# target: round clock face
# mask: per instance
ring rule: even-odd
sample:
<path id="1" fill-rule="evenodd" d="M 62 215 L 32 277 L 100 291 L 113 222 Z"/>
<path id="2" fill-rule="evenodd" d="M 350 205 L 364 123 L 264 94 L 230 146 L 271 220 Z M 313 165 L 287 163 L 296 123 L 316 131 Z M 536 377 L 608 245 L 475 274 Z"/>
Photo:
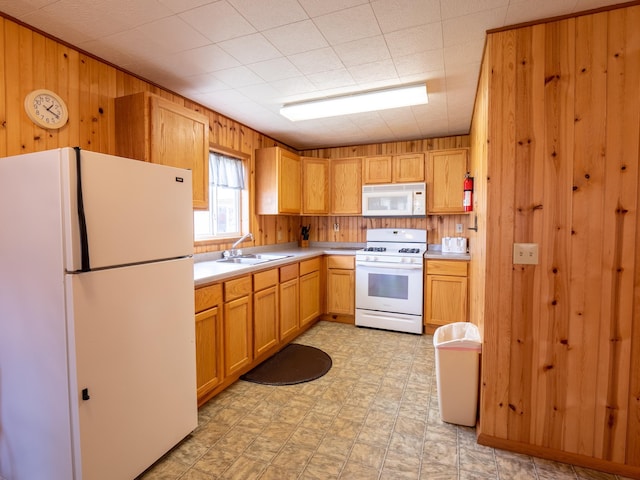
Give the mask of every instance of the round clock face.
<path id="1" fill-rule="evenodd" d="M 60 128 L 65 125 L 68 119 L 68 112 L 65 102 L 56 94 L 48 90 L 40 89 L 29 93 L 25 99 L 25 110 L 32 121 L 43 128 L 52 129 Z"/>

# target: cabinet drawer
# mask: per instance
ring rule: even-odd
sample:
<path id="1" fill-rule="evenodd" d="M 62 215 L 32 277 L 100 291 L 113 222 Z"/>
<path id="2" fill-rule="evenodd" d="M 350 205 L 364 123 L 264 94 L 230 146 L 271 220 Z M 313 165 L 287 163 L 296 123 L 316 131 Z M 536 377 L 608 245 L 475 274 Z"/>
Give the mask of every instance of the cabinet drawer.
<path id="1" fill-rule="evenodd" d="M 252 278 L 249 274 L 248 276 L 224 282 L 224 301 L 227 302 L 247 295 L 251 293 L 252 287 Z"/>
<path id="2" fill-rule="evenodd" d="M 312 272 L 320 270 L 320 265 L 321 261 L 319 256 L 315 258 L 311 259 L 300 262 L 300 270 L 299 274 L 302 276 Z"/>
<path id="3" fill-rule="evenodd" d="M 331 268 L 344 269 L 355 269 L 355 256 L 347 255 L 337 255 L 335 256 L 329 256 L 327 259 L 327 267 L 331 269 Z"/>
<path id="4" fill-rule="evenodd" d="M 463 276 L 467 276 L 468 265 L 468 261 L 444 260 L 427 260 L 426 273 L 429 275 L 440 275 Z"/>
<path id="5" fill-rule="evenodd" d="M 197 288 L 195 291 L 195 312 L 198 313 L 222 303 L 222 284 L 215 284 L 209 286 Z"/>
<path id="6" fill-rule="evenodd" d="M 280 267 L 280 282 L 283 283 L 298 277 L 298 262 L 287 266 Z"/>
<path id="7" fill-rule="evenodd" d="M 278 270 L 279 269 L 275 268 L 270 270 L 262 272 L 257 273 L 253 275 L 254 279 L 254 291 L 258 291 L 262 290 L 271 286 L 277 285 L 278 281 Z"/>

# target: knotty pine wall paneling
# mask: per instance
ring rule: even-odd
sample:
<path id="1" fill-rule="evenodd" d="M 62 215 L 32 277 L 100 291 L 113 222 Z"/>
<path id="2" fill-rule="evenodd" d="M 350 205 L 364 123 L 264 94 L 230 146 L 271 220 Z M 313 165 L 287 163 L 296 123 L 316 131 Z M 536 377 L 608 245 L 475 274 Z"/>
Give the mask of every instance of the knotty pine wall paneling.
<path id="1" fill-rule="evenodd" d="M 481 174 L 486 160 L 486 177 L 477 182 L 479 226 L 486 221 L 486 232 L 471 237 L 471 320 L 483 327 L 483 345 L 479 442 L 640 478 L 640 241 L 638 205 L 640 145 L 640 4 L 488 34 L 471 133 L 472 168 Z M 539 265 L 512 265 L 513 242 L 530 242 L 539 244 Z M 478 297 L 474 277 L 484 282 L 484 301 Z M 475 255 L 473 249 L 484 241 L 486 237 L 485 257 Z"/>

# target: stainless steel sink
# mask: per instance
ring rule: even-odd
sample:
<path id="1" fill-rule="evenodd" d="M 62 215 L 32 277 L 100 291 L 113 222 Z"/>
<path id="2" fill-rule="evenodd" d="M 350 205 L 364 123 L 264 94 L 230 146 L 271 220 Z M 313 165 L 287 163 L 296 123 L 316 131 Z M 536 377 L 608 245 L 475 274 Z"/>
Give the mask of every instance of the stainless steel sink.
<path id="1" fill-rule="evenodd" d="M 247 254 L 238 256 L 229 257 L 217 260 L 217 262 L 223 263 L 246 264 L 258 264 L 262 263 L 281 259 L 291 257 L 291 255 L 265 254 Z"/>

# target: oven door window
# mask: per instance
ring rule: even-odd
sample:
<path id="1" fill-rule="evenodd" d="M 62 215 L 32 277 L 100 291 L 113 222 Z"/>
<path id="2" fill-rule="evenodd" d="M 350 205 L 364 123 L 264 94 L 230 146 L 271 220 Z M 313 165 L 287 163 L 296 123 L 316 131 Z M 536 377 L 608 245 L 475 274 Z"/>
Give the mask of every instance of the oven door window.
<path id="1" fill-rule="evenodd" d="M 368 278 L 368 297 L 379 297 L 397 299 L 408 299 L 409 293 L 409 277 L 405 274 L 400 275 L 390 274 L 385 274 L 369 273 Z"/>

